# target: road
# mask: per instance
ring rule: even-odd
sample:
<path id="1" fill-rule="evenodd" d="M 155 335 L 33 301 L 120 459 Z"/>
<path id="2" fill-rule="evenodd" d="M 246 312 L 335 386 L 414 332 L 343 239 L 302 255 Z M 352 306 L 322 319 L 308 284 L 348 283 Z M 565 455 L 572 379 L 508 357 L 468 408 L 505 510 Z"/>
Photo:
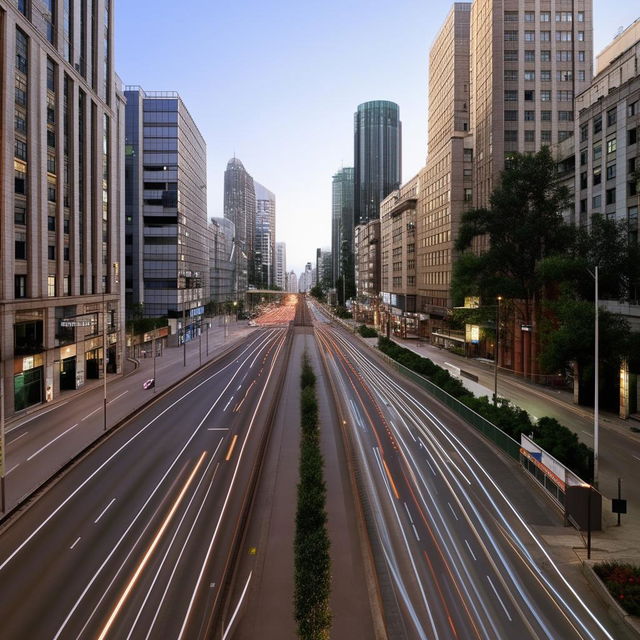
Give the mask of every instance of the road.
<path id="1" fill-rule="evenodd" d="M 287 332 L 283 327 L 260 331 L 218 362 L 203 369 L 187 383 L 171 391 L 119 429 L 72 468 L 0 536 L 0 613 L 3 639 L 108 638 L 205 638 L 220 600 L 235 540 L 248 498 L 248 490 L 269 421 L 270 409 L 285 362 Z"/>
<path id="2" fill-rule="evenodd" d="M 314 306 L 317 336 L 342 409 L 343 420 L 359 465 L 359 483 L 367 504 L 369 532 L 377 564 L 378 577 L 390 638 L 526 638 L 571 639 L 622 638 L 618 631 L 611 629 L 605 615 L 600 620 L 593 606 L 568 581 L 535 532 L 531 521 L 548 526 L 558 521 L 544 504 L 537 504 L 537 497 L 514 463 L 492 453 L 484 442 L 457 418 L 404 381 L 400 382 L 355 338 L 331 323 L 318 307 Z M 515 506 L 510 495 L 520 495 L 520 504 Z"/>

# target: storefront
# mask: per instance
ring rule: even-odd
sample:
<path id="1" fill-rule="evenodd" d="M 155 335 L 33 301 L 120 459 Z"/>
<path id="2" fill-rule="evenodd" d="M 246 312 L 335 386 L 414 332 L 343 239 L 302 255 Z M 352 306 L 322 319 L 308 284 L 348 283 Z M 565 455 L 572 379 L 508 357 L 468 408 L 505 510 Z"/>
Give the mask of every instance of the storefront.
<path id="1" fill-rule="evenodd" d="M 76 345 L 70 345 L 60 349 L 60 362 L 59 385 L 60 390 L 69 390 L 76 389 L 77 382 L 76 373 L 77 369 L 76 362 Z"/>
<path id="2" fill-rule="evenodd" d="M 35 355 L 14 359 L 14 411 L 20 411 L 43 401 L 43 380 L 44 376 L 43 365 L 43 354 Z"/>

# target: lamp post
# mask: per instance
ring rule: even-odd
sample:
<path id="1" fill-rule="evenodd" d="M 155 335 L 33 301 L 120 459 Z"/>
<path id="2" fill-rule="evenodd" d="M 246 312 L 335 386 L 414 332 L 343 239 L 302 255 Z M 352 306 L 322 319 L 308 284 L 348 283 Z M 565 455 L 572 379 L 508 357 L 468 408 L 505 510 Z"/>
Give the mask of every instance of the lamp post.
<path id="1" fill-rule="evenodd" d="M 105 296 L 104 285 L 103 286 L 103 295 L 102 293 L 103 301 L 103 404 L 103 430 L 107 431 L 107 304 Z"/>
<path id="2" fill-rule="evenodd" d="M 183 299 L 182 329 L 183 353 L 183 366 L 186 367 L 186 316 L 185 303 Z"/>
<path id="3" fill-rule="evenodd" d="M 157 329 L 154 329 L 152 336 L 153 363 L 153 392 L 155 395 L 156 389 L 156 333 Z"/>
<path id="4" fill-rule="evenodd" d="M 233 303 L 235 315 L 235 320 L 237 323 L 238 319 L 238 312 L 237 307 L 238 303 L 237 300 L 233 302 Z"/>
<path id="5" fill-rule="evenodd" d="M 3 514 L 5 511 L 5 417 L 4 394 L 4 361 L 2 356 L 0 356 L 0 492 L 1 510 Z"/>
<path id="6" fill-rule="evenodd" d="M 495 347 L 494 370 L 494 405 L 498 406 L 497 405 L 498 397 L 498 365 L 499 353 L 500 331 L 500 305 L 502 298 L 501 296 L 497 296 L 496 317 L 496 343 Z"/>
<path id="7" fill-rule="evenodd" d="M 599 446 L 599 314 L 598 301 L 599 295 L 598 284 L 598 266 L 595 266 L 594 278 L 595 280 L 595 336 L 594 359 L 594 454 L 593 483 L 596 488 L 598 487 L 598 468 Z"/>

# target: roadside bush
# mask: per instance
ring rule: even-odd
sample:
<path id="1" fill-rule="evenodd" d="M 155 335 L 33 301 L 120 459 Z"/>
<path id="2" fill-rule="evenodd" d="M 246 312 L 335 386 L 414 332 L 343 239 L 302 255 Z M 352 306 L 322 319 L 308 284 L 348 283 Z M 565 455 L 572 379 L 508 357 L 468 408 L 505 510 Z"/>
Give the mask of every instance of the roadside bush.
<path id="1" fill-rule="evenodd" d="M 640 567 L 628 563 L 610 562 L 594 564 L 593 568 L 595 572 L 605 585 L 612 596 L 629 615 L 640 616 Z"/>
<path id="2" fill-rule="evenodd" d="M 379 336 L 376 330 L 371 328 L 364 324 L 361 324 L 357 330 L 360 335 L 364 338 L 374 338 Z"/>
<path id="3" fill-rule="evenodd" d="M 533 424 L 528 413 L 519 407 L 505 400 L 499 400 L 497 406 L 486 396 L 478 398 L 465 388 L 462 382 L 453 376 L 446 370 L 425 358 L 381 335 L 378 340 L 379 350 L 409 369 L 424 376 L 431 382 L 460 401 L 499 428 L 518 442 L 521 434 L 532 435 L 535 442 L 580 477 L 586 480 L 592 480 L 593 458 L 593 451 L 584 444 L 580 443 L 575 433 L 562 425 L 555 418 L 543 417 Z"/>
<path id="4" fill-rule="evenodd" d="M 338 318 L 345 319 L 350 319 L 352 318 L 352 314 L 346 307 L 342 306 L 337 306 L 335 309 L 335 314 Z"/>
<path id="5" fill-rule="evenodd" d="M 330 595 L 330 543 L 327 530 L 326 497 L 326 487 L 323 476 L 323 457 L 321 452 L 318 416 L 318 403 L 315 389 L 316 377 L 305 353 L 303 360 L 301 379 L 301 435 L 299 469 L 299 481 L 297 493 L 296 527 L 294 545 L 294 615 L 297 623 L 298 637 L 303 640 L 328 640 L 331 626 Z"/>

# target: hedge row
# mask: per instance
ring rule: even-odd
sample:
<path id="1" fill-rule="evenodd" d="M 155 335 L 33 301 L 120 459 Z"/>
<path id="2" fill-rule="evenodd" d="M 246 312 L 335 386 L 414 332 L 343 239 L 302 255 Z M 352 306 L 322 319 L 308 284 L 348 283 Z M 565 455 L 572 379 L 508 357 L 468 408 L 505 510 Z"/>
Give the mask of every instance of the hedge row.
<path id="1" fill-rule="evenodd" d="M 499 400 L 497 406 L 486 396 L 478 398 L 471 392 L 465 388 L 461 381 L 451 376 L 449 372 L 431 361 L 401 346 L 381 335 L 378 341 L 378 346 L 381 351 L 404 366 L 420 374 L 498 427 L 518 442 L 522 433 L 528 436 L 533 435 L 533 440 L 542 448 L 583 479 L 590 481 L 592 477 L 593 461 L 593 451 L 584 444 L 579 442 L 577 435 L 559 423 L 555 418 L 543 417 L 533 423 L 527 412 L 505 400 Z"/>
<path id="2" fill-rule="evenodd" d="M 608 590 L 625 611 L 631 615 L 640 616 L 640 567 L 629 564 L 616 562 L 607 562 L 595 564 L 593 568 L 595 572 L 606 586 Z"/>
<path id="3" fill-rule="evenodd" d="M 298 637 L 304 640 L 322 640 L 330 638 L 331 614 L 329 603 L 330 591 L 330 562 L 326 507 L 326 487 L 323 476 L 323 458 L 321 453 L 318 414 L 318 405 L 315 387 L 316 377 L 305 353 L 303 360 L 301 379 L 301 437 L 299 471 L 300 478 L 297 491 L 297 506 L 294 548 L 295 581 L 294 590 L 294 613 L 297 624 Z"/>
<path id="4" fill-rule="evenodd" d="M 365 324 L 361 324 L 357 329 L 358 333 L 365 338 L 373 338 L 378 337 L 378 333 L 376 330 L 369 327 Z"/>

